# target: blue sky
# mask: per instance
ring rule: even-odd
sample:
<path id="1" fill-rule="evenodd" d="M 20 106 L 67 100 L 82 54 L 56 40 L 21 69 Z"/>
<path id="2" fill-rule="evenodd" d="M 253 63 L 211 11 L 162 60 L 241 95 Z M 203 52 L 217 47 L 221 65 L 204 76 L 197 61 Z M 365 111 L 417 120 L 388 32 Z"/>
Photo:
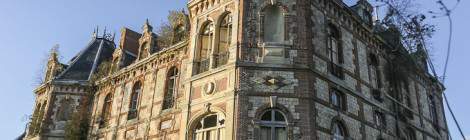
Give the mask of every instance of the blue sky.
<path id="1" fill-rule="evenodd" d="M 34 100 L 33 91 L 36 74 L 49 49 L 56 44 L 59 44 L 62 58 L 62 62 L 66 62 L 86 45 L 90 39 L 93 30 L 97 25 L 102 29 L 106 26 L 109 31 L 119 32 L 123 26 L 138 31 L 147 17 L 154 26 L 159 26 L 160 22 L 166 19 L 167 11 L 173 9 L 180 9 L 186 6 L 186 0 L 79 0 L 75 1 L 53 0 L 0 0 L 0 78 L 0 88 L 1 92 L 0 105 L 0 139 L 12 139 L 21 134 L 27 121 L 26 115 L 31 113 Z M 455 29 L 454 46 L 448 72 L 447 93 L 455 112 L 461 123 L 466 135 L 470 137 L 470 115 L 468 109 L 470 94 L 466 93 L 470 90 L 470 62 L 470 55 L 466 54 L 470 51 L 470 47 L 465 46 L 468 37 L 470 21 L 468 15 L 470 9 L 465 9 L 470 6 L 468 1 L 463 1 L 454 15 Z M 437 31 L 432 41 L 432 55 L 438 72 L 442 73 L 444 54 L 448 31 L 446 19 L 432 19 L 431 22 L 437 25 Z M 420 10 L 426 11 L 437 8 L 432 0 L 419 0 L 422 4 Z M 458 140 L 459 136 L 452 122 L 448 122 L 454 138 Z M 447 115 L 449 121 L 451 116 Z"/>

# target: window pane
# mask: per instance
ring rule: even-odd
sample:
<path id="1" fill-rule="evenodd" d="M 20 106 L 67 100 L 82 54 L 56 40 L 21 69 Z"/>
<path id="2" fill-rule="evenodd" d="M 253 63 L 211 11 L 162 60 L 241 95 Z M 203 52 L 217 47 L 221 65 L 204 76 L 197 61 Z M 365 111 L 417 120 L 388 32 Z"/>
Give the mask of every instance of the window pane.
<path id="1" fill-rule="evenodd" d="M 196 130 L 200 130 L 202 128 L 202 124 L 201 123 L 197 123 L 196 127 L 195 128 Z"/>
<path id="2" fill-rule="evenodd" d="M 331 95 L 331 100 L 333 105 L 337 107 L 339 106 L 339 101 L 337 93 L 334 91 L 333 92 Z"/>
<path id="3" fill-rule="evenodd" d="M 261 127 L 260 130 L 261 130 L 260 135 L 260 140 L 271 140 L 271 127 Z"/>
<path id="4" fill-rule="evenodd" d="M 281 11 L 280 7 L 276 6 L 270 6 L 265 9 L 264 30 L 264 37 L 265 41 L 270 42 L 279 42 L 284 41 L 284 18 Z"/>
<path id="5" fill-rule="evenodd" d="M 285 127 L 277 127 L 279 128 L 275 128 L 275 136 L 276 136 L 275 140 L 287 140 L 287 132 Z"/>
<path id="6" fill-rule="evenodd" d="M 272 119 L 272 112 L 270 111 L 266 111 L 268 112 L 265 112 L 261 118 L 261 120 L 266 121 L 271 121 Z"/>
<path id="7" fill-rule="evenodd" d="M 204 128 L 209 128 L 217 126 L 217 115 L 211 115 L 213 116 L 209 116 L 205 118 L 204 119 Z"/>
<path id="8" fill-rule="evenodd" d="M 275 121 L 285 121 L 285 119 L 283 115 L 278 111 L 275 111 Z"/>

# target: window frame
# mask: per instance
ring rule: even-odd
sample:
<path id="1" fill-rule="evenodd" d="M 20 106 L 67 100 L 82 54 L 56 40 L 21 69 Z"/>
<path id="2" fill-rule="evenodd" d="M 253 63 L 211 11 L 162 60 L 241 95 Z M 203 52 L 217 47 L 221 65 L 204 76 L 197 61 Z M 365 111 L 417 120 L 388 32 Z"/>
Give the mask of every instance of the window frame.
<path id="1" fill-rule="evenodd" d="M 217 30 L 218 30 L 218 36 L 217 47 L 214 51 L 214 66 L 217 67 L 227 64 L 228 59 L 229 55 L 229 50 L 232 40 L 232 35 L 233 25 L 232 14 L 230 13 L 226 13 L 220 18 L 223 20 L 221 20 Z M 221 32 L 225 30 L 225 35 Z"/>
<path id="2" fill-rule="evenodd" d="M 208 71 L 210 68 L 210 63 L 211 59 L 212 51 L 215 41 L 215 27 L 213 22 L 211 21 L 206 21 L 208 22 L 204 23 L 199 33 L 198 38 L 199 45 L 196 48 L 196 56 L 195 60 L 196 66 L 196 74 L 199 74 Z M 203 51 L 206 51 L 204 55 Z M 205 42 L 208 41 L 207 43 Z"/>
<path id="3" fill-rule="evenodd" d="M 344 71 L 342 67 L 342 66 L 344 62 L 343 50 L 341 37 L 341 33 L 338 27 L 332 24 L 332 23 L 328 23 L 326 29 L 326 34 L 327 32 L 326 41 L 326 49 L 327 57 L 329 61 L 328 66 L 328 71 L 333 75 L 341 79 L 344 79 Z"/>
<path id="4" fill-rule="evenodd" d="M 342 122 L 340 121 L 334 121 L 331 126 L 331 130 L 330 130 L 331 132 L 332 140 L 347 140 L 348 138 L 348 133 L 346 128 Z M 339 133 L 338 132 L 342 134 L 338 135 L 337 134 Z M 339 128 L 339 132 L 338 130 Z"/>
<path id="5" fill-rule="evenodd" d="M 207 134 L 209 131 L 209 135 L 210 137 L 210 132 L 214 130 L 217 130 L 217 136 L 216 134 L 217 140 L 223 140 L 222 136 L 224 136 L 222 133 L 226 134 L 225 133 L 220 131 L 225 131 L 225 117 L 218 113 L 215 113 L 211 114 L 207 114 L 202 117 L 195 122 L 197 123 L 193 125 L 195 125 L 191 131 L 192 137 L 191 139 L 193 140 L 197 140 L 197 134 L 202 133 L 202 135 L 203 139 L 207 139 Z M 205 122 L 207 118 L 212 117 L 212 116 L 216 116 L 216 125 L 211 127 L 205 128 Z M 200 129 L 199 127 L 200 125 Z"/>
<path id="6" fill-rule="evenodd" d="M 276 131 L 278 129 L 284 129 L 285 133 L 286 133 L 285 138 L 289 138 L 288 133 L 289 135 L 288 124 L 288 119 L 285 113 L 278 109 L 272 108 L 266 110 L 261 113 L 259 117 L 258 126 L 260 127 L 259 134 L 260 135 L 258 139 L 262 140 L 261 135 L 262 132 L 260 131 L 264 131 L 260 128 L 265 128 L 270 129 L 270 136 L 271 140 L 276 140 L 278 139 Z M 263 120 L 263 116 L 268 115 L 265 113 L 270 113 L 270 117 L 269 120 Z M 280 115 L 282 116 L 282 120 L 276 120 L 276 115 Z"/>
<path id="7" fill-rule="evenodd" d="M 111 117 L 112 106 L 113 100 L 113 95 L 110 93 L 108 93 L 105 97 L 103 101 L 103 105 L 101 111 L 101 122 L 100 126 L 104 126 L 108 124 Z"/>
<path id="8" fill-rule="evenodd" d="M 339 90 L 335 88 L 330 88 L 329 94 L 331 106 L 336 109 L 338 110 L 345 111 L 346 111 L 347 107 L 346 106 L 347 99 L 345 94 Z M 336 99 L 337 99 L 335 103 L 335 101 L 333 97 L 335 97 L 334 95 L 336 95 Z M 339 103 L 336 103 L 337 101 Z"/>
<path id="9" fill-rule="evenodd" d="M 172 67 L 167 71 L 165 90 L 162 105 L 162 110 L 165 110 L 170 109 L 174 107 L 178 84 L 179 70 L 177 67 Z M 170 92 L 172 93 L 169 93 Z"/>
<path id="10" fill-rule="evenodd" d="M 142 85 L 140 81 L 134 83 L 133 87 L 131 92 L 132 92 L 130 96 L 129 107 L 127 118 L 127 120 L 131 120 L 139 118 L 138 117 L 138 113 L 140 101 L 140 97 L 142 93 Z"/>
<path id="11" fill-rule="evenodd" d="M 261 18 L 260 17 L 261 23 L 260 21 L 261 27 L 261 29 L 260 29 L 262 33 L 260 37 L 260 40 L 261 38 L 263 42 L 285 42 L 288 38 L 288 33 L 286 21 L 287 19 L 285 14 L 288 12 L 286 10 L 282 8 L 282 5 L 268 5 L 264 7 L 260 16 Z M 275 10 L 273 9 L 278 10 L 279 14 L 278 17 L 280 21 L 279 23 L 283 25 L 281 25 L 277 26 L 283 28 L 278 30 L 283 33 L 280 36 L 280 38 L 270 37 L 273 40 L 268 39 L 268 33 L 266 32 L 268 23 L 266 22 L 269 17 L 268 14 L 270 11 L 268 10 Z M 277 41 L 276 39 L 281 39 Z"/>

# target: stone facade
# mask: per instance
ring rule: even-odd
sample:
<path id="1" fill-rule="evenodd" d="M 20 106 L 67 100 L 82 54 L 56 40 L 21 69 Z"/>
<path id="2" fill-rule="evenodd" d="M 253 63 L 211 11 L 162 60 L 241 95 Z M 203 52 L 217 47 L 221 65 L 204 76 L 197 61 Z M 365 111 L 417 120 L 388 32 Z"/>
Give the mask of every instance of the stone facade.
<path id="1" fill-rule="evenodd" d="M 63 79 L 84 53 L 73 59 L 69 65 L 60 64 L 52 54 L 48 69 L 53 75 L 35 91 L 37 104 L 34 113 L 39 119 L 33 119 L 26 139 L 63 139 L 66 119 L 59 120 L 57 114 L 63 114 L 61 101 L 69 100 L 74 112 L 78 106 L 89 106 L 88 139 L 112 139 L 231 140 L 253 140 L 276 139 L 280 140 L 345 139 L 364 140 L 387 139 L 415 139 L 419 140 L 448 139 L 448 131 L 445 119 L 441 95 L 443 87 L 436 78 L 427 73 L 427 68 L 409 64 L 426 64 L 416 56 L 426 56 L 420 52 L 406 52 L 400 46 L 392 45 L 393 29 L 384 27 L 371 19 L 372 7 L 366 0 L 359 0 L 355 6 L 349 6 L 338 0 L 189 0 L 188 5 L 189 15 L 181 11 L 171 25 L 174 37 L 184 37 L 184 39 L 173 39 L 172 45 L 160 46 L 159 36 L 153 33 L 151 23 L 145 22 L 142 33 L 123 28 L 119 45 L 109 54 L 99 48 L 96 55 L 86 79 Z M 110 61 L 110 67 L 99 79 L 93 79 L 93 75 L 102 74 L 99 65 Z M 114 46 L 113 40 L 105 36 L 101 38 L 94 36 L 93 42 L 110 42 Z M 82 102 L 92 98 L 88 104 Z"/>

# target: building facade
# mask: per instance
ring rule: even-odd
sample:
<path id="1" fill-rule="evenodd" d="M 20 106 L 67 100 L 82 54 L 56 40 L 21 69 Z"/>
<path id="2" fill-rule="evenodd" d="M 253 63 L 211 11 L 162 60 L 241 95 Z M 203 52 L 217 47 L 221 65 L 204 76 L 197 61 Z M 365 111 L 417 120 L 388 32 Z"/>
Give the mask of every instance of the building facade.
<path id="1" fill-rule="evenodd" d="M 444 87 L 427 70 L 427 56 L 422 47 L 413 52 L 406 51 L 400 44 L 399 33 L 392 27 L 385 28 L 372 19 L 373 7 L 365 0 L 359 0 L 355 6 L 348 6 L 340 0 L 188 0 L 188 13 L 182 12 L 175 13 L 170 19 L 171 34 L 164 36 L 153 33 L 153 28 L 147 20 L 139 33 L 126 28 L 122 29 L 119 42 L 116 46 L 113 38 L 105 34 L 101 37 L 94 35 L 89 45 L 66 65 L 58 62 L 54 51 L 49 59 L 45 83 L 36 89 L 36 106 L 25 139 L 64 139 L 67 124 L 79 110 L 80 106 L 87 109 L 88 139 L 111 139 L 230 140 L 339 140 L 346 139 L 363 140 L 394 139 L 417 140 L 448 140 L 448 131 L 443 109 L 442 94 Z"/>

